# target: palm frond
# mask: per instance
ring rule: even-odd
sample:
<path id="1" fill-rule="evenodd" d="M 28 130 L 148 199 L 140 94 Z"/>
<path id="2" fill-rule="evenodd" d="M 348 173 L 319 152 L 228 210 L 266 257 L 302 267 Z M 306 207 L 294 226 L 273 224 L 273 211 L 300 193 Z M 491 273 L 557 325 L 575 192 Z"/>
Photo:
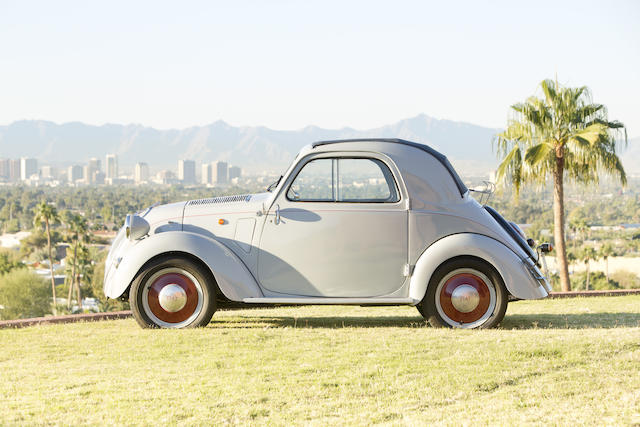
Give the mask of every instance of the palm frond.
<path id="1" fill-rule="evenodd" d="M 526 163 L 532 166 L 540 164 L 540 163 L 548 160 L 549 154 L 554 153 L 554 147 L 549 143 L 544 143 L 544 142 L 528 148 L 525 152 L 525 157 L 524 159 Z"/>
<path id="2" fill-rule="evenodd" d="M 512 106 L 513 117 L 509 120 L 507 128 L 494 139 L 498 155 L 503 159 L 498 170 L 498 177 L 503 181 L 509 178 L 518 191 L 521 184 L 528 182 L 543 182 L 547 176 L 557 168 L 556 157 L 563 157 L 564 169 L 571 180 L 584 183 L 598 182 L 599 172 L 612 173 L 620 177 L 621 183 L 626 184 L 626 176 L 621 163 L 616 154 L 616 146 L 623 143 L 627 144 L 626 129 L 622 123 L 608 120 L 606 106 L 591 102 L 591 94 L 586 86 L 574 88 L 563 87 L 548 79 L 539 83 L 544 95 L 540 98 L 534 96 Z"/>
<path id="3" fill-rule="evenodd" d="M 506 155 L 496 171 L 496 177 L 499 184 L 503 184 L 508 180 L 513 184 L 518 194 L 522 181 L 522 153 L 518 144 L 514 144 L 510 152 Z"/>

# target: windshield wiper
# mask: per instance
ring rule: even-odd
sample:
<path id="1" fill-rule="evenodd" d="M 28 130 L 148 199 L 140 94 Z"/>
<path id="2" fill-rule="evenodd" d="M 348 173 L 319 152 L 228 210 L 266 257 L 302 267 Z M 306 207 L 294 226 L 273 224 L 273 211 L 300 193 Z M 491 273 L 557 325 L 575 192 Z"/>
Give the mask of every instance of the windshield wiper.
<path id="1" fill-rule="evenodd" d="M 279 175 L 281 176 L 273 183 L 267 187 L 266 191 L 270 192 L 276 187 L 277 187 L 283 177 L 283 175 Z"/>

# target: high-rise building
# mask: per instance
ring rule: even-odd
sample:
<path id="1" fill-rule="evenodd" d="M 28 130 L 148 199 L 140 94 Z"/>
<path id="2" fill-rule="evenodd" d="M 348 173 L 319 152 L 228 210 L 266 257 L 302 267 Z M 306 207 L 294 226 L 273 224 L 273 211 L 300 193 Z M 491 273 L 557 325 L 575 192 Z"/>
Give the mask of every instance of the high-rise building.
<path id="1" fill-rule="evenodd" d="M 41 167 L 41 172 L 42 178 L 49 179 L 55 179 L 57 174 L 57 173 L 56 169 L 52 166 L 48 165 L 45 165 Z"/>
<path id="2" fill-rule="evenodd" d="M 96 174 L 101 171 L 101 163 L 100 159 L 94 157 L 89 160 L 88 165 L 88 176 L 84 178 L 87 180 L 87 183 L 96 183 Z"/>
<path id="3" fill-rule="evenodd" d="M 159 184 L 171 184 L 175 182 L 175 177 L 173 173 L 171 171 L 167 170 L 163 170 L 159 172 L 158 172 L 154 181 L 155 182 Z"/>
<path id="4" fill-rule="evenodd" d="M 38 165 L 36 159 L 24 157 L 20 159 L 20 179 L 24 181 L 28 179 L 33 175 L 38 173 Z"/>
<path id="5" fill-rule="evenodd" d="M 98 185 L 101 185 L 105 183 L 105 176 L 104 172 L 100 171 L 96 171 L 93 176 L 93 180 L 92 182 Z"/>
<path id="6" fill-rule="evenodd" d="M 10 162 L 10 169 L 9 180 L 13 182 L 18 182 L 21 178 L 21 163 L 20 159 L 11 159 Z"/>
<path id="7" fill-rule="evenodd" d="M 209 163 L 202 163 L 202 168 L 201 183 L 205 185 L 212 184 L 213 180 L 213 169 L 211 164 Z"/>
<path id="8" fill-rule="evenodd" d="M 140 184 L 148 181 L 149 179 L 149 167 L 147 163 L 136 163 L 135 168 L 134 176 L 134 180 L 135 184 Z"/>
<path id="9" fill-rule="evenodd" d="M 241 176 L 241 168 L 238 166 L 230 166 L 228 170 L 228 177 L 229 181 L 231 181 L 236 178 L 240 178 Z"/>
<path id="10" fill-rule="evenodd" d="M 107 179 L 117 179 L 118 175 L 118 162 L 116 154 L 106 154 L 105 174 Z"/>
<path id="11" fill-rule="evenodd" d="M 214 163 L 214 173 L 215 183 L 219 185 L 228 183 L 228 173 L 227 166 L 228 166 L 226 162 L 219 161 Z"/>
<path id="12" fill-rule="evenodd" d="M 195 176 L 195 161 L 191 160 L 179 160 L 178 165 L 178 179 L 186 184 L 195 184 L 196 181 Z"/>
<path id="13" fill-rule="evenodd" d="M 89 165 L 93 170 L 100 171 L 101 169 L 101 160 L 97 158 L 94 157 L 89 160 Z"/>
<path id="14" fill-rule="evenodd" d="M 10 159 L 5 158 L 1 158 L 3 159 L 0 159 L 0 179 L 3 179 L 8 180 L 10 176 Z"/>
<path id="15" fill-rule="evenodd" d="M 74 166 L 69 166 L 67 170 L 67 179 L 69 183 L 75 183 L 79 180 L 83 178 L 83 167 L 78 165 L 72 165 Z"/>

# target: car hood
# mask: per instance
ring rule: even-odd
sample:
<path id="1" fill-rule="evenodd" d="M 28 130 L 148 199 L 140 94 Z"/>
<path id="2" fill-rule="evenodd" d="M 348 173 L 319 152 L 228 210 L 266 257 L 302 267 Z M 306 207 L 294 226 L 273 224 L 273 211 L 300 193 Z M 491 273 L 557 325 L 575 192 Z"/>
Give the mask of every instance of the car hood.
<path id="1" fill-rule="evenodd" d="M 268 192 L 265 193 L 228 196 L 224 196 L 209 198 L 192 200 L 187 202 L 184 208 L 184 213 L 185 223 L 187 218 L 197 215 L 203 212 L 210 214 L 223 213 L 227 214 L 244 213 L 254 213 L 269 208 L 269 202 L 274 194 Z"/>
<path id="2" fill-rule="evenodd" d="M 184 207 L 189 202 L 178 202 L 169 204 L 154 206 L 148 208 L 137 214 L 142 217 L 152 226 L 162 223 L 171 222 L 181 223 L 182 222 Z"/>

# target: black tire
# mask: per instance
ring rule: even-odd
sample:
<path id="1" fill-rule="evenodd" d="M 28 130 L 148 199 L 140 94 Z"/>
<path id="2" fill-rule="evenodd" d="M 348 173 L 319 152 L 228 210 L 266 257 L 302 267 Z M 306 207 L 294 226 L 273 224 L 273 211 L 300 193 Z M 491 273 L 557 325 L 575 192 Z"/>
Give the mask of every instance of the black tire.
<path id="1" fill-rule="evenodd" d="M 439 267 L 432 276 L 425 295 L 418 308 L 421 313 L 425 313 L 430 324 L 434 327 L 478 328 L 485 329 L 497 326 L 503 319 L 506 311 L 508 300 L 508 293 L 502 279 L 495 269 L 488 263 L 477 258 L 467 257 L 460 257 L 448 261 Z"/>
<path id="2" fill-rule="evenodd" d="M 157 259 L 145 265 L 132 284 L 129 295 L 129 301 L 134 317 L 142 328 L 185 328 L 204 327 L 209 323 L 216 309 L 216 285 L 210 272 L 191 260 L 184 258 L 167 256 Z M 168 286 L 174 286 L 173 290 L 177 290 L 180 301 L 168 311 L 162 306 L 161 299 L 167 307 L 166 298 L 161 298 L 163 289 Z M 183 305 L 179 308 L 182 301 Z"/>

